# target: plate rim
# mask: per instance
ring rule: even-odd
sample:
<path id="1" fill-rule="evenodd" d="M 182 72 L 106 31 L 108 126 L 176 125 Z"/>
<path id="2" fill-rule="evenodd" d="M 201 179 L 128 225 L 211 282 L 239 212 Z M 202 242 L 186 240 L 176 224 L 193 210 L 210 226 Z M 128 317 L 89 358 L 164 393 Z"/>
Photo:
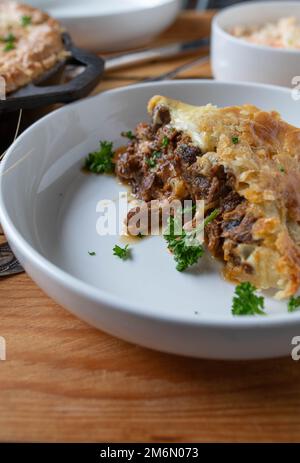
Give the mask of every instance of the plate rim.
<path id="1" fill-rule="evenodd" d="M 95 9 L 94 13 L 90 13 L 82 15 L 76 15 L 72 14 L 64 15 L 51 11 L 51 8 L 49 8 L 50 14 L 60 21 L 69 20 L 75 21 L 84 20 L 95 19 L 104 18 L 102 19 L 115 18 L 116 16 L 123 15 L 138 14 L 146 12 L 150 10 L 153 10 L 161 8 L 165 6 L 174 3 L 178 3 L 182 0 L 158 0 L 157 4 L 149 5 L 151 4 L 146 5 L 146 4 L 138 6 L 138 5 L 131 9 L 125 9 L 124 11 L 120 11 L 116 10 L 105 13 L 105 12 L 100 13 Z"/>
<path id="2" fill-rule="evenodd" d="M 188 314 L 184 312 L 177 314 L 153 312 L 153 308 L 136 303 L 127 302 L 107 291 L 95 287 L 70 274 L 51 262 L 26 241 L 13 222 L 5 205 L 2 180 L 6 165 L 16 146 L 22 143 L 23 138 L 28 137 L 32 131 L 58 115 L 70 111 L 76 106 L 88 105 L 90 100 L 96 100 L 108 95 L 126 92 L 138 88 L 142 88 L 168 86 L 197 85 L 228 86 L 237 85 L 241 87 L 247 87 L 272 89 L 286 94 L 290 93 L 291 89 L 273 85 L 233 81 L 229 82 L 217 81 L 210 79 L 184 79 L 177 81 L 172 81 L 140 83 L 106 91 L 97 95 L 89 97 L 58 109 L 39 120 L 23 132 L 10 147 L 0 165 L 0 221 L 7 236 L 8 241 L 37 269 L 43 272 L 45 276 L 71 291 L 95 303 L 105 305 L 113 310 L 124 312 L 143 318 L 184 326 L 218 328 L 234 330 L 240 328 L 251 330 L 259 328 L 288 327 L 300 320 L 300 312 L 286 313 L 262 317 L 249 316 L 233 317 L 232 318 L 219 316 L 211 319 L 192 316 L 188 319 Z"/>

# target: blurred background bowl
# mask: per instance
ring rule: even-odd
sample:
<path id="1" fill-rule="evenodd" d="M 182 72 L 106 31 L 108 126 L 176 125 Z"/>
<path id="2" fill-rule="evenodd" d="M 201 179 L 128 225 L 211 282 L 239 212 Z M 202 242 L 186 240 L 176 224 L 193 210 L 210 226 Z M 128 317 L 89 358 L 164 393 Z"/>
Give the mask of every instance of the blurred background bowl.
<path id="1" fill-rule="evenodd" d="M 182 5 L 182 0 L 30 0 L 26 2 L 34 6 L 45 10 L 60 21 L 70 34 L 76 45 L 92 51 L 108 51 L 121 50 L 144 45 L 169 26 L 175 19 Z"/>
<path id="2" fill-rule="evenodd" d="M 276 21 L 282 17 L 293 16 L 300 22 L 300 2 L 291 1 L 251 2 L 253 1 L 226 8 L 216 15 L 213 21 L 212 32 L 212 46 L 211 55 L 214 78 L 226 81 L 240 81 L 259 82 L 291 87 L 293 78 L 300 75 L 300 50 L 282 49 L 254 44 L 233 36 L 228 31 L 233 27 L 239 25 L 254 26 Z"/>

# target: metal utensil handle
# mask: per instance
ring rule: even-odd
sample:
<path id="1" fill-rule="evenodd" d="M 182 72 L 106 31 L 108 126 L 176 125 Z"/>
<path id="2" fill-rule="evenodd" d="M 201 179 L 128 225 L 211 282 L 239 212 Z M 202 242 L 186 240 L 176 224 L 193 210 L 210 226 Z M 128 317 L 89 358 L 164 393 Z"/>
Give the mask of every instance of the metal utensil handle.
<path id="1" fill-rule="evenodd" d="M 160 74 L 156 76 L 144 79 L 139 83 L 156 82 L 170 79 L 172 79 L 182 72 L 183 72 L 197 65 L 209 63 L 209 55 L 205 56 L 199 57 L 189 61 L 181 65 L 170 71 Z"/>
<path id="2" fill-rule="evenodd" d="M 139 51 L 133 52 L 123 53 L 116 55 L 106 57 L 105 66 L 106 70 L 116 69 L 120 67 L 127 66 L 134 64 L 141 63 L 157 59 L 167 58 L 180 55 L 181 54 L 188 53 L 207 48 L 210 43 L 209 37 L 205 37 L 194 41 L 186 42 L 181 42 L 160 47 L 151 48 Z"/>

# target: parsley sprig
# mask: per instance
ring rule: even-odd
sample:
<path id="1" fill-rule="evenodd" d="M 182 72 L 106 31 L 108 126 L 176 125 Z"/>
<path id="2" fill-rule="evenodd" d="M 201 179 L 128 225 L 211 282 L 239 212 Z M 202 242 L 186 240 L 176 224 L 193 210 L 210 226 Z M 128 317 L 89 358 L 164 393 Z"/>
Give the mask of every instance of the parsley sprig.
<path id="1" fill-rule="evenodd" d="M 169 138 L 166 136 L 164 136 L 162 141 L 162 145 L 165 149 L 169 144 Z"/>
<path id="2" fill-rule="evenodd" d="M 122 260 L 126 260 L 131 257 L 131 249 L 130 251 L 129 245 L 127 245 L 123 248 L 118 245 L 115 245 L 113 249 L 113 255 L 117 256 L 118 257 Z"/>
<path id="3" fill-rule="evenodd" d="M 265 315 L 264 308 L 264 297 L 255 295 L 256 288 L 249 282 L 244 282 L 235 287 L 235 295 L 233 299 L 232 308 L 232 315 L 253 315 L 257 314 L 261 315 Z"/>
<path id="4" fill-rule="evenodd" d="M 113 173 L 115 169 L 115 165 L 113 161 L 114 154 L 113 149 L 113 143 L 106 141 L 100 141 L 100 147 L 98 151 L 93 152 L 89 154 L 85 161 L 85 168 L 92 172 L 97 174 L 108 173 Z"/>
<path id="5" fill-rule="evenodd" d="M 132 131 L 128 130 L 130 131 L 125 131 L 121 132 L 121 136 L 122 136 L 129 139 L 130 140 L 132 140 L 136 138 L 134 134 L 133 135 Z"/>
<path id="6" fill-rule="evenodd" d="M 21 24 L 23 27 L 27 27 L 27 26 L 31 25 L 32 21 L 32 17 L 27 15 L 23 15 L 21 18 Z"/>
<path id="7" fill-rule="evenodd" d="M 300 296 L 296 297 L 292 296 L 289 300 L 288 305 L 288 312 L 293 312 L 297 310 L 300 306 Z"/>
<path id="8" fill-rule="evenodd" d="M 250 282 L 244 282 L 235 287 L 235 295 L 233 299 L 232 310 L 232 315 L 267 315 L 264 311 L 264 296 L 257 296 L 255 293 L 256 289 Z M 300 306 L 300 296 L 296 297 L 292 296 L 288 302 L 287 308 L 288 312 L 293 312 L 297 310 Z"/>
<path id="9" fill-rule="evenodd" d="M 15 47 L 16 37 L 11 32 L 4 37 L 1 38 L 1 41 L 5 43 L 4 50 L 6 52 L 10 51 L 14 49 L 15 49 Z"/>
<path id="10" fill-rule="evenodd" d="M 199 258 L 203 255 L 204 251 L 203 247 L 199 244 L 194 246 L 188 245 L 186 239 L 188 234 L 183 230 L 180 236 L 175 234 L 176 224 L 176 220 L 174 217 L 170 217 L 168 226 L 169 228 L 169 234 L 164 234 L 164 238 L 167 240 L 169 250 L 173 253 L 175 262 L 177 262 L 176 269 L 181 272 L 190 266 L 198 262 Z"/>
<path id="11" fill-rule="evenodd" d="M 161 157 L 161 152 L 159 151 L 154 151 L 151 156 L 151 157 L 145 159 L 146 164 L 151 168 L 153 168 L 155 167 L 157 163 L 157 159 Z"/>
<path id="12" fill-rule="evenodd" d="M 203 223 L 201 224 L 194 230 L 187 232 L 182 228 L 180 230 L 180 225 L 178 222 L 178 218 L 174 217 L 170 217 L 168 223 L 168 233 L 164 234 L 164 238 L 167 240 L 169 250 L 173 253 L 175 262 L 177 262 L 176 269 L 181 272 L 185 270 L 189 267 L 198 262 L 198 260 L 204 255 L 204 248 L 197 240 L 197 236 L 202 232 L 206 225 L 216 218 L 220 211 L 216 208 L 210 215 L 206 217 Z M 178 230 L 180 234 L 175 234 Z"/>

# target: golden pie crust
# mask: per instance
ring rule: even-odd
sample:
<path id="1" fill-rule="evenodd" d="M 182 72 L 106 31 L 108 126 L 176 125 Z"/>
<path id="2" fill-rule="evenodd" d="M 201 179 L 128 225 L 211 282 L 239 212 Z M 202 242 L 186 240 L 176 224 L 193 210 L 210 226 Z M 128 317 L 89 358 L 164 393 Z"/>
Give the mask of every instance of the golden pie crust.
<path id="1" fill-rule="evenodd" d="M 250 245 L 241 243 L 235 249 L 236 257 L 245 264 L 249 264 L 254 271 L 250 274 L 245 271 L 246 266 L 234 265 L 229 254 L 229 243 L 225 240 L 223 248 L 226 278 L 238 282 L 249 281 L 259 288 L 264 289 L 273 288 L 277 290 L 277 298 L 291 297 L 299 288 L 300 284 L 300 130 L 283 121 L 276 111 L 267 112 L 250 105 L 221 108 L 211 105 L 200 107 L 193 106 L 161 96 L 155 96 L 150 101 L 148 107 L 150 114 L 154 114 L 158 107 L 168 108 L 170 115 L 170 125 L 190 136 L 195 144 L 200 146 L 203 155 L 197 159 L 199 172 L 205 175 L 216 166 L 222 166 L 226 172 L 231 173 L 235 179 L 234 189 L 242 197 L 246 199 L 248 212 L 256 219 L 251 232 L 256 242 Z"/>
<path id="2" fill-rule="evenodd" d="M 6 93 L 11 93 L 33 81 L 66 57 L 67 53 L 64 48 L 61 33 L 61 28 L 59 23 L 47 14 L 39 10 L 28 5 L 21 4 L 11 1 L 4 0 L 0 2 L 0 75 L 5 79 L 6 85 Z M 12 44 L 12 49 L 7 50 L 8 38 L 13 37 Z"/>

